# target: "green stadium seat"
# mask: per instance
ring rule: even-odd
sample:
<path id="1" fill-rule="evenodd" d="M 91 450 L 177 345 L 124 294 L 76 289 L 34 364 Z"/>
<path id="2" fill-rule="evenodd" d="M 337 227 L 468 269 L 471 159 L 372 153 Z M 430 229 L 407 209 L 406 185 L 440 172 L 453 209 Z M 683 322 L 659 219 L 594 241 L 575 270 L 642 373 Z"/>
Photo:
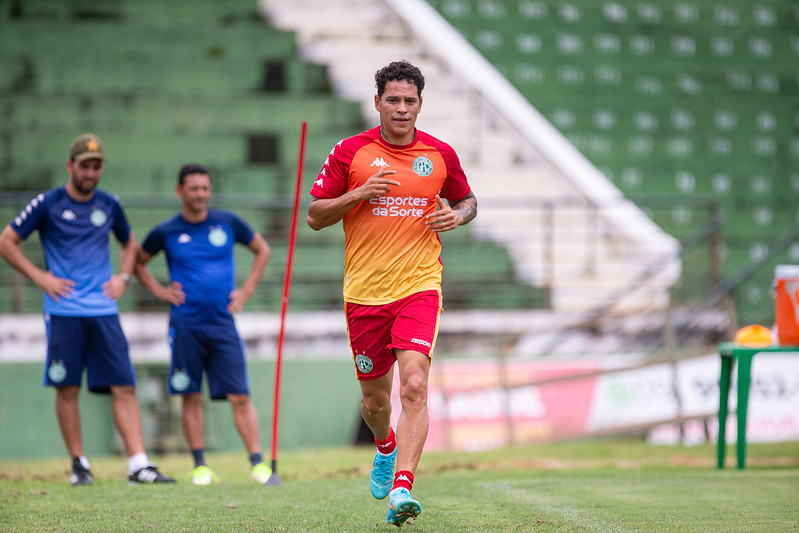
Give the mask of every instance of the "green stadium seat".
<path id="1" fill-rule="evenodd" d="M 212 172 L 215 194 L 211 207 L 235 210 L 268 239 L 274 253 L 264 280 L 248 305 L 248 311 L 280 309 L 301 121 L 309 121 L 302 192 L 304 213 L 311 185 L 329 152 L 338 141 L 364 129 L 360 102 L 347 102 L 333 96 L 325 67 L 299 58 L 294 34 L 269 27 L 260 16 L 256 0 L 170 0 L 44 1 L 0 2 L 0 92 L 3 96 L 4 114 L 0 126 L 0 158 L 5 168 L 0 177 L 0 191 L 28 191 L 31 195 L 66 182 L 65 162 L 69 145 L 78 133 L 92 131 L 103 139 L 108 157 L 101 187 L 118 194 L 125 204 L 133 232 L 141 240 L 154 225 L 181 209 L 174 193 L 177 170 L 186 162 L 204 163 Z M 518 285 L 507 250 L 471 239 L 467 230 L 444 236 L 447 307 L 543 307 L 549 304 L 543 291 Z M 339 227 L 315 233 L 299 214 L 291 305 L 293 309 L 340 309 L 344 249 L 343 234 Z M 4 263 L 0 265 L 0 300 L 0 312 L 15 310 L 40 312 L 41 292 L 26 281 L 20 297 L 14 272 Z M 122 311 L 166 308 L 135 283 L 130 297 L 121 302 Z M 247 249 L 236 247 L 239 282 L 246 276 L 252 257 Z M 492 18 L 512 21 L 517 17 L 497 3 L 481 7 Z M 4 198 L 0 205 L 7 221 L 23 206 Z M 165 282 L 167 271 L 163 256 L 150 263 L 154 274 Z M 37 243 L 28 243 L 31 252 L 41 254 Z M 558 63 L 549 62 L 547 74 L 554 73 Z M 546 30 L 547 43 L 559 34 Z"/>
<path id="2" fill-rule="evenodd" d="M 796 191 L 786 190 L 787 178 L 799 162 L 799 141 L 796 134 L 796 95 L 799 90 L 799 44 L 795 1 L 781 0 L 758 4 L 693 1 L 658 3 L 633 0 L 556 2 L 549 0 L 428 0 L 452 24 L 572 142 L 630 198 L 669 197 L 674 205 L 668 210 L 651 210 L 659 224 L 675 235 L 687 236 L 707 220 L 700 209 L 679 203 L 680 196 L 717 201 L 728 215 L 721 237 L 745 251 L 779 234 L 797 221 Z M 764 272 L 756 281 L 766 288 L 772 273 Z"/>

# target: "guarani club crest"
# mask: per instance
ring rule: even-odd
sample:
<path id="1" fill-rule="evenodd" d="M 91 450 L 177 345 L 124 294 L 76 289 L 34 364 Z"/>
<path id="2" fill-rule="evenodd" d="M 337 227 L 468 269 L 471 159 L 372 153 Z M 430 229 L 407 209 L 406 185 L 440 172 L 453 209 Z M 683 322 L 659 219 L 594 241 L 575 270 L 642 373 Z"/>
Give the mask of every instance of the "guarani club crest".
<path id="1" fill-rule="evenodd" d="M 66 379 L 67 375 L 67 371 L 65 366 L 62 361 L 52 361 L 50 365 L 47 370 L 47 375 L 51 382 L 56 383 L 61 383 Z"/>
<path id="2" fill-rule="evenodd" d="M 182 370 L 175 370 L 170 377 L 170 384 L 173 390 L 179 392 L 185 391 L 189 387 L 190 383 L 190 379 L 186 372 Z"/>
<path id="3" fill-rule="evenodd" d="M 210 229 L 208 237 L 209 242 L 216 247 L 220 247 L 225 245 L 228 239 L 227 233 L 219 226 L 215 226 Z"/>
<path id="4" fill-rule="evenodd" d="M 419 156 L 414 160 L 413 165 L 413 169 L 416 174 L 422 177 L 426 177 L 430 175 L 433 171 L 433 165 L 430 159 L 423 156 Z"/>
<path id="5" fill-rule="evenodd" d="M 363 373 L 369 373 L 373 368 L 373 363 L 371 359 L 363 353 L 361 354 L 356 354 L 355 360 L 355 364 L 358 369 Z"/>

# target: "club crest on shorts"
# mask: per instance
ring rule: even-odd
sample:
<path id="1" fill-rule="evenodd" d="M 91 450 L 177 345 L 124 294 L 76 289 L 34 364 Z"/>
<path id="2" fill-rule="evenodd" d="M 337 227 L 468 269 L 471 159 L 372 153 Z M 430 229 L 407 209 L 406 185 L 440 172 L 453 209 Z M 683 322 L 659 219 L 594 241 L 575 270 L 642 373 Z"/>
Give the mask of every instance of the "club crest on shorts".
<path id="1" fill-rule="evenodd" d="M 180 370 L 176 370 L 170 378 L 170 384 L 173 390 L 177 392 L 181 392 L 187 390 L 190 384 L 190 379 L 188 375 L 184 371 Z"/>
<path id="2" fill-rule="evenodd" d="M 105 212 L 99 209 L 93 209 L 90 216 L 90 220 L 93 225 L 97 227 L 103 226 L 107 220 L 107 216 Z"/>
<path id="3" fill-rule="evenodd" d="M 413 165 L 413 169 L 416 174 L 422 177 L 426 177 L 430 175 L 433 171 L 433 165 L 430 159 L 423 156 L 419 156 L 414 160 Z"/>
<path id="4" fill-rule="evenodd" d="M 67 375 L 67 371 L 65 366 L 61 361 L 57 362 L 53 361 L 49 366 L 47 372 L 48 378 L 54 383 L 61 383 L 66 379 Z"/>
<path id="5" fill-rule="evenodd" d="M 368 373 L 372 371 L 373 367 L 373 362 L 369 357 L 364 354 L 357 354 L 355 358 L 355 363 L 357 368 L 363 373 Z"/>
<path id="6" fill-rule="evenodd" d="M 210 229 L 208 237 L 209 241 L 213 246 L 218 247 L 224 246 L 228 239 L 228 235 L 220 226 L 216 226 Z"/>

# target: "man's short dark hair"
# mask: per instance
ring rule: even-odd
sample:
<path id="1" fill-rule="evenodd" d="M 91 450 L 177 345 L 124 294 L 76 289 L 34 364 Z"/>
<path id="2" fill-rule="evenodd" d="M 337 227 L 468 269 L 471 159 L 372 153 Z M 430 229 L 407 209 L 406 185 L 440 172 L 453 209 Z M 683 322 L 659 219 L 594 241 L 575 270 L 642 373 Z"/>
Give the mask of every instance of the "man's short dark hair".
<path id="1" fill-rule="evenodd" d="M 406 81 L 416 86 L 418 90 L 419 97 L 421 97 L 425 83 L 424 78 L 419 68 L 406 61 L 393 62 L 376 72 L 375 77 L 378 98 L 382 97 L 383 93 L 385 92 L 387 83 L 391 81 Z"/>
<path id="2" fill-rule="evenodd" d="M 179 185 L 183 185 L 185 181 L 185 176 L 193 174 L 201 174 L 206 175 L 210 178 L 210 173 L 208 169 L 204 166 L 196 163 L 190 163 L 182 166 L 179 172 L 178 179 Z"/>

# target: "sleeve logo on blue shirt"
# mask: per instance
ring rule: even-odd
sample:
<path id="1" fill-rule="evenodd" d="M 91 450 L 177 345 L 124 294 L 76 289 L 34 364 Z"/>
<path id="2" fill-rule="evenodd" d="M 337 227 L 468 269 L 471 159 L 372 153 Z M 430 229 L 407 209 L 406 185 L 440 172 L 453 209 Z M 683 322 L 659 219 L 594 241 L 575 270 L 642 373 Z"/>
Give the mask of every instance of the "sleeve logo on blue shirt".
<path id="1" fill-rule="evenodd" d="M 94 208 L 90 216 L 90 220 L 93 225 L 97 227 L 103 226 L 106 222 L 108 217 L 104 211 Z"/>
<path id="2" fill-rule="evenodd" d="M 208 237 L 209 243 L 216 247 L 224 246 L 228 240 L 228 235 L 220 226 L 215 226 L 210 229 Z"/>

